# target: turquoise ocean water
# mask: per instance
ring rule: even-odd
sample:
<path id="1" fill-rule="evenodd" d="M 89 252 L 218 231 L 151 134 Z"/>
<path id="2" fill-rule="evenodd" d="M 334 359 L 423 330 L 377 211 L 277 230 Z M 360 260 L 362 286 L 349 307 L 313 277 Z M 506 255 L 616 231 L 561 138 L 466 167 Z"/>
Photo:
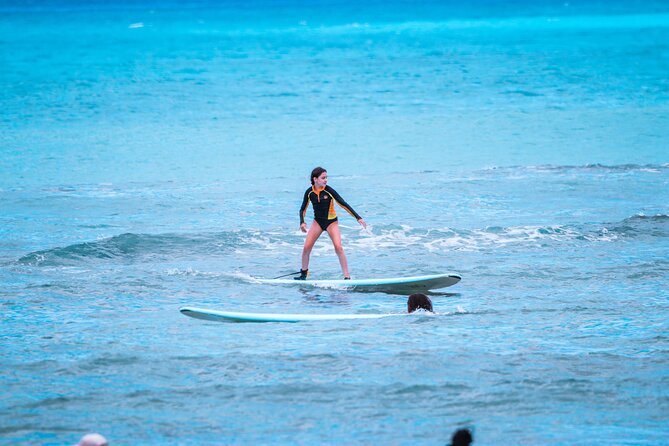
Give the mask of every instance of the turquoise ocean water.
<path id="1" fill-rule="evenodd" d="M 355 2 L 350 0 L 302 2 L 1 1 L 0 6 L 0 323 L 0 444 L 71 445 L 87 432 L 101 432 L 115 445 L 288 444 L 445 445 L 456 427 L 471 427 L 479 445 L 657 445 L 669 442 L 669 3 L 663 1 Z M 298 209 L 312 167 L 327 167 L 331 184 L 371 225 L 367 232 L 340 210 L 341 228 L 352 274 L 356 279 L 451 272 L 463 276 L 461 283 L 432 296 L 438 316 L 284 324 L 216 324 L 183 317 L 177 310 L 185 305 L 242 311 L 305 313 L 391 313 L 405 310 L 406 296 L 327 289 L 306 291 L 254 284 L 252 277 L 271 277 L 297 270 L 304 236 L 298 230 Z M 310 266 L 314 278 L 338 278 L 342 274 L 328 238 L 317 243 Z"/>

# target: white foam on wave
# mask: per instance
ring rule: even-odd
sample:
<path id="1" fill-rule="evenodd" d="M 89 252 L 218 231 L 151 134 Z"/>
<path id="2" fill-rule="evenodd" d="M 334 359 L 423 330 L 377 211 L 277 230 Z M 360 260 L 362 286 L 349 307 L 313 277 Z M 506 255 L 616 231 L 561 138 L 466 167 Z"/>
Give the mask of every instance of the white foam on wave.
<path id="1" fill-rule="evenodd" d="M 470 314 L 470 312 L 466 310 L 461 306 L 458 305 L 455 311 L 436 311 L 432 312 L 422 309 L 418 309 L 411 313 L 409 313 L 409 316 L 423 316 L 432 317 L 447 316 L 451 316 L 461 314 Z"/>
<path id="2" fill-rule="evenodd" d="M 259 246 L 264 249 L 273 251 L 282 250 L 286 248 L 289 248 L 295 245 L 294 243 L 290 243 L 277 239 L 273 239 L 269 236 L 262 236 L 255 235 L 246 240 L 244 240 L 253 245 Z"/>
<path id="3" fill-rule="evenodd" d="M 34 256 L 34 260 L 33 262 L 29 262 L 26 264 L 33 266 L 38 266 L 46 260 L 46 256 L 44 254 L 40 253 L 36 253 Z"/>
<path id="4" fill-rule="evenodd" d="M 432 317 L 449 314 L 448 312 L 442 313 L 444 312 L 432 312 L 425 310 L 421 308 L 419 308 L 414 311 L 410 313 L 408 313 L 408 315 L 413 317 L 418 316 L 425 316 Z"/>
<path id="5" fill-rule="evenodd" d="M 609 231 L 605 228 L 589 233 L 584 233 L 574 228 L 559 226 L 527 226 L 505 227 L 489 227 L 482 229 L 458 231 L 447 227 L 425 232 L 416 231 L 407 226 L 400 229 L 381 230 L 379 234 L 371 234 L 347 241 L 347 245 L 362 251 L 371 251 L 406 248 L 413 246 L 421 246 L 429 252 L 436 253 L 446 250 L 473 251 L 514 245 L 531 244 L 538 245 L 548 242 L 563 242 L 579 240 L 602 242 L 610 242 L 619 239 L 619 234 Z"/>
<path id="6" fill-rule="evenodd" d="M 185 269 L 173 268 L 165 271 L 168 276 L 179 276 L 202 277 L 214 277 L 212 278 L 220 277 L 224 275 L 223 273 L 202 271 L 197 270 L 192 268 L 193 267 L 189 267 Z"/>
<path id="7" fill-rule="evenodd" d="M 228 277 L 241 280 L 244 281 L 254 283 L 258 283 L 259 279 L 247 273 L 245 273 L 238 271 L 234 271 L 232 272 L 224 272 L 220 273 L 221 276 Z"/>
<path id="8" fill-rule="evenodd" d="M 234 249 L 235 254 L 242 256 L 245 255 L 251 255 L 259 249 L 268 252 L 283 252 L 293 250 L 301 250 L 303 241 L 296 242 L 292 241 L 286 241 L 281 238 L 285 235 L 279 233 L 275 234 L 271 233 L 263 233 L 254 231 L 250 234 L 241 238 L 241 243 L 249 246 L 236 246 Z M 301 234 L 300 232 L 296 232 L 295 235 Z"/>
<path id="9" fill-rule="evenodd" d="M 368 232 L 363 232 L 364 236 L 350 241 L 348 244 L 353 247 L 359 248 L 368 251 L 384 250 L 392 248 L 399 248 L 414 244 L 420 243 L 424 236 L 419 234 L 410 234 L 412 228 L 408 226 L 404 225 L 400 229 L 388 230 L 383 231 L 379 234 L 374 234 L 371 230 Z"/>
<path id="10" fill-rule="evenodd" d="M 609 241 L 615 239 L 611 237 L 592 237 L 573 229 L 560 226 L 547 227 L 541 226 L 520 226 L 504 228 L 491 228 L 469 231 L 465 234 L 458 234 L 448 237 L 431 240 L 424 243 L 425 248 L 430 252 L 438 252 L 444 249 L 467 251 L 477 251 L 481 249 L 488 249 L 494 247 L 502 247 L 517 244 L 537 244 L 549 241 L 565 241 L 582 239 L 587 240 Z M 449 227 L 443 231 L 452 231 Z"/>
<path id="11" fill-rule="evenodd" d="M 345 291 L 350 289 L 351 287 L 343 285 L 339 285 L 330 283 L 320 283 L 318 284 L 313 284 L 311 285 L 315 288 L 319 288 L 323 289 L 334 290 Z"/>
<path id="12" fill-rule="evenodd" d="M 611 232 L 605 227 L 601 229 L 594 235 L 584 235 L 583 238 L 589 241 L 596 241 L 611 242 L 619 239 L 619 234 Z"/>

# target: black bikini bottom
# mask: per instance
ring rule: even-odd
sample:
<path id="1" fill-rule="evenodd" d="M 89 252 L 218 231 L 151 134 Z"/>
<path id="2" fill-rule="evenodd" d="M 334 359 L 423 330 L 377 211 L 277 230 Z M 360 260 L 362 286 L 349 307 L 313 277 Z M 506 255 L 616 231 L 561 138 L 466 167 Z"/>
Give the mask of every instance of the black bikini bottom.
<path id="1" fill-rule="evenodd" d="M 331 220 L 325 219 L 315 219 L 315 220 L 321 228 L 323 231 L 327 231 L 328 226 L 332 224 L 333 223 L 338 221 L 338 218 L 335 218 Z"/>

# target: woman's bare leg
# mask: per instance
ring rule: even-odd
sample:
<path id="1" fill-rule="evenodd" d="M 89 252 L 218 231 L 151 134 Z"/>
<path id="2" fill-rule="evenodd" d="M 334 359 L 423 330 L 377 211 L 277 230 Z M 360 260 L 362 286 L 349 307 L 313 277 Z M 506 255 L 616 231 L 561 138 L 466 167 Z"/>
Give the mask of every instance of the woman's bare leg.
<path id="1" fill-rule="evenodd" d="M 339 259 L 340 264 L 344 275 L 344 277 L 350 277 L 348 268 L 347 261 L 341 241 L 341 236 L 339 227 L 338 222 L 334 222 L 328 226 L 327 231 L 333 243 L 335 251 Z"/>
<path id="2" fill-rule="evenodd" d="M 313 221 L 311 226 L 307 234 L 305 242 L 302 253 L 301 266 L 302 270 L 307 270 L 309 265 L 310 254 L 315 243 L 322 233 L 323 231 L 316 221 Z"/>

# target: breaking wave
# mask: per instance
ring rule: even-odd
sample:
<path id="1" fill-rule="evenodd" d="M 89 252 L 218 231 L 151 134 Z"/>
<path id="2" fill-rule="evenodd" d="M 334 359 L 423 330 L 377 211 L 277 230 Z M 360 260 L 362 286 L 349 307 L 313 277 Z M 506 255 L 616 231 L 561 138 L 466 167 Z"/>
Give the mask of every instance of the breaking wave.
<path id="1" fill-rule="evenodd" d="M 249 245 L 255 236 L 252 232 L 241 232 L 226 232 L 210 234 L 199 234 L 185 235 L 167 234 L 157 235 L 126 233 L 92 242 L 83 242 L 67 246 L 32 252 L 20 258 L 19 263 L 37 266 L 60 266 L 78 264 L 85 262 L 99 260 L 109 260 L 146 261 L 152 258 L 185 256 L 193 253 L 215 255 L 229 251 L 235 247 Z"/>
<path id="2" fill-rule="evenodd" d="M 658 238 L 669 237 L 669 215 L 663 214 L 651 215 L 637 214 L 614 224 L 582 225 L 523 226 L 502 227 L 494 226 L 478 229 L 456 229 L 448 227 L 430 230 L 418 229 L 407 226 L 395 226 L 381 227 L 348 240 L 346 245 L 364 252 L 389 251 L 401 251 L 416 247 L 433 253 L 446 250 L 481 251 L 503 247 L 539 247 L 567 243 L 589 243 L 614 242 L 622 239 L 643 237 Z M 161 234 L 157 235 L 128 233 L 92 242 L 85 242 L 30 253 L 18 259 L 18 263 L 33 266 L 79 266 L 86 263 L 99 261 L 138 262 L 170 260 L 197 257 L 203 259 L 236 254 L 241 250 L 252 251 L 278 252 L 298 250 L 302 247 L 302 238 L 293 233 L 253 231 L 230 231 L 217 233 L 191 234 Z M 187 270 L 170 270 L 170 274 L 179 275 L 196 274 Z M 329 244 L 323 248 L 330 249 Z"/>
<path id="3" fill-rule="evenodd" d="M 483 169 L 486 171 L 493 171 L 497 172 L 512 171 L 545 172 L 557 173 L 581 171 L 584 172 L 618 173 L 631 172 L 645 172 L 658 173 L 669 170 L 669 164 L 631 164 L 607 165 L 596 163 L 595 164 L 577 165 L 546 165 L 524 166 L 510 166 L 502 167 L 494 166 Z"/>
<path id="4" fill-rule="evenodd" d="M 420 246 L 429 252 L 452 251 L 482 251 L 495 248 L 517 246 L 522 247 L 551 245 L 570 242 L 579 243 L 610 242 L 628 238 L 649 237 L 669 237 L 669 215 L 660 214 L 653 216 L 638 214 L 615 224 L 584 225 L 528 226 L 502 227 L 492 226 L 481 229 L 461 230 L 446 227 L 429 231 L 413 229 L 407 226 L 390 229 L 381 229 L 378 233 L 350 241 L 349 245 L 370 251 L 383 250 L 404 249 L 410 245 Z"/>

